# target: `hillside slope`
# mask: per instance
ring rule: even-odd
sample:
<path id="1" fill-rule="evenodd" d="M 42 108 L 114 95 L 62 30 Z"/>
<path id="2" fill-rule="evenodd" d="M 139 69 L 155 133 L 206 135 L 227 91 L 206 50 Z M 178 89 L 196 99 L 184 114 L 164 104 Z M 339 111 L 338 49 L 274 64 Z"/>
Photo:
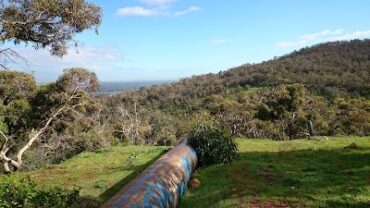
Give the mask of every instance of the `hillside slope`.
<path id="1" fill-rule="evenodd" d="M 234 84 L 243 85 L 248 84 L 253 86 L 258 85 L 266 86 L 284 83 L 301 83 L 310 88 L 320 90 L 324 90 L 328 88 L 333 87 L 363 96 L 369 96 L 370 88 L 370 40 L 355 40 L 348 42 L 330 42 L 299 50 L 287 55 L 256 65 L 247 65 L 230 70 L 224 73 L 223 79 L 228 79 L 225 77 L 231 77 L 227 84 Z"/>
<path id="2" fill-rule="evenodd" d="M 165 102 L 166 100 L 172 100 L 188 98 L 201 97 L 208 94 L 224 92 L 227 87 L 232 86 L 238 86 L 242 87 L 249 86 L 272 86 L 281 84 L 300 83 L 310 88 L 325 92 L 333 90 L 335 88 L 361 96 L 370 96 L 370 39 L 365 40 L 359 40 L 336 42 L 332 42 L 321 44 L 295 51 L 287 55 L 258 64 L 252 65 L 248 64 L 215 74 L 202 75 L 184 79 L 177 83 L 145 88 L 137 92 L 143 99 L 147 99 L 153 102 Z M 166 96 L 165 100 L 161 100 L 162 96 Z"/>
<path id="3" fill-rule="evenodd" d="M 143 132 L 137 134 L 147 143 L 158 143 L 162 144 L 173 143 L 184 137 L 194 121 L 201 119 L 211 119 L 221 123 L 233 136 L 258 137 L 266 137 L 278 139 L 289 138 L 300 138 L 307 135 L 307 122 L 312 121 L 317 135 L 370 135 L 370 62 L 370 40 L 352 40 L 354 41 L 331 42 L 308 47 L 268 61 L 252 65 L 248 64 L 215 74 L 208 74 L 184 79 L 176 83 L 144 88 L 134 92 L 129 92 L 116 96 L 109 101 L 107 105 L 113 107 L 122 104 L 133 114 L 135 105 L 139 114 Z"/>

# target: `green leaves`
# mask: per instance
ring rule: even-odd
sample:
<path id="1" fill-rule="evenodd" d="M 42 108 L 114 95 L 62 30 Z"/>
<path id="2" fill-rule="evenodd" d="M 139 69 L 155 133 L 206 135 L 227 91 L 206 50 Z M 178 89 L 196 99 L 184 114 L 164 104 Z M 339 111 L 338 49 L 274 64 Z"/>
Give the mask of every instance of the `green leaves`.
<path id="1" fill-rule="evenodd" d="M 31 96 L 32 96 L 36 89 L 36 82 L 32 74 L 21 72 L 14 71 L 0 70 L 0 101 L 1 101 L 6 105 L 10 102 L 17 99 L 23 98 L 27 98 Z"/>
<path id="2" fill-rule="evenodd" d="M 75 34 L 91 28 L 97 29 L 101 22 L 102 13 L 101 8 L 91 3 L 88 3 L 83 0 L 41 0 L 13 1 L 9 0 L 4 2 L 4 4 L 0 5 L 1 13 L 0 14 L 2 21 L 1 41 L 11 40 L 16 44 L 23 42 L 31 44 L 36 48 L 44 48 L 49 46 L 51 55 L 61 56 L 67 54 L 68 42 L 72 41 Z"/>
<path id="3" fill-rule="evenodd" d="M 5 208 L 21 207 L 24 208 L 46 208 L 51 207 L 55 208 L 76 207 L 77 202 L 79 194 L 79 190 L 64 190 L 58 187 L 46 189 L 39 187 L 32 181 L 28 178 L 18 178 L 14 176 L 10 176 L 2 179 L 0 185 L 0 207 Z"/>
<path id="4" fill-rule="evenodd" d="M 3 133 L 7 133 L 8 127 L 4 120 L 5 118 L 4 113 L 5 107 L 2 103 L 1 101 L 0 103 L 0 131 L 5 132 Z"/>
<path id="5" fill-rule="evenodd" d="M 41 134 L 45 142 L 49 142 L 50 135 L 54 134 L 66 133 L 63 131 L 73 124 L 73 120 L 78 119 L 81 121 L 77 127 L 72 127 L 77 132 L 75 136 L 82 132 L 87 132 L 92 128 L 90 124 L 96 121 L 92 119 L 83 120 L 85 115 L 94 113 L 97 109 L 96 100 L 88 93 L 97 90 L 98 82 L 95 74 L 84 69 L 73 68 L 66 70 L 57 83 L 52 83 L 44 85 L 36 86 L 34 78 L 32 75 L 20 72 L 10 71 L 0 71 L 0 130 L 7 135 L 2 137 L 12 138 L 5 144 L 4 149 L 12 148 L 7 156 L 11 158 L 17 155 L 17 160 L 20 161 L 21 155 L 32 146 L 35 140 L 40 139 Z M 94 140 L 90 141 L 90 137 L 87 138 L 88 145 L 95 149 L 100 143 Z M 83 124 L 88 124 L 79 128 Z M 27 145 L 22 147 L 22 143 Z M 100 137 L 92 137 L 96 139 Z"/>
<path id="6" fill-rule="evenodd" d="M 308 110 L 309 101 L 309 97 L 305 95 L 309 93 L 303 85 L 299 84 L 290 84 L 288 85 L 283 85 L 273 88 L 266 90 L 263 95 L 261 101 L 257 107 L 257 112 L 256 117 L 266 123 L 271 123 L 276 126 L 279 126 L 281 132 L 277 132 L 272 128 L 268 128 L 266 129 L 275 136 L 272 136 L 283 140 L 286 134 L 289 138 L 289 139 L 301 137 L 303 136 L 302 132 L 305 132 L 307 125 Z"/>
<path id="7" fill-rule="evenodd" d="M 198 165 L 203 166 L 222 163 L 223 164 L 231 162 L 232 160 L 236 158 L 237 151 L 237 147 L 232 138 L 222 132 L 221 128 L 215 124 L 208 122 L 203 122 L 195 126 L 190 133 L 188 138 L 189 144 L 193 147 L 197 154 L 198 158 Z"/>
<path id="8" fill-rule="evenodd" d="M 11 102 L 5 107 L 4 113 L 6 116 L 7 122 L 9 126 L 16 127 L 14 126 L 22 127 L 26 125 L 28 121 L 31 108 L 31 106 L 27 100 L 23 99 L 19 99 Z"/>
<path id="9" fill-rule="evenodd" d="M 57 82 L 57 86 L 61 89 L 66 92 L 70 92 L 76 89 L 81 89 L 87 92 L 95 92 L 98 88 L 99 84 L 95 73 L 82 68 L 72 68 L 68 69 L 65 69 L 63 75 L 59 77 L 58 81 Z"/>

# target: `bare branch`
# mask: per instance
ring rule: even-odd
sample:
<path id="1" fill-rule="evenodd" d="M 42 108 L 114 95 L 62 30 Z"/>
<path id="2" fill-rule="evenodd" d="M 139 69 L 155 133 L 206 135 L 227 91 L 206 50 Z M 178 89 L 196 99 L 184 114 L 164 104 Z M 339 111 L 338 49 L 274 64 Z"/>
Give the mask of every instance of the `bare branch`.
<path id="1" fill-rule="evenodd" d="M 14 50 L 10 48 L 8 48 L 0 50 L 0 68 L 4 69 L 8 69 L 9 64 L 17 64 L 18 62 L 19 61 L 25 63 L 28 67 L 29 65 L 29 64 L 27 60 L 15 51 Z"/>
<path id="2" fill-rule="evenodd" d="M 36 132 L 29 140 L 24 147 L 19 150 L 17 154 L 17 159 L 18 163 L 22 164 L 22 157 L 25 151 L 29 149 L 32 145 L 39 137 L 40 135 L 44 133 L 52 121 L 63 112 L 66 108 L 65 106 L 64 106 L 60 108 L 48 119 L 43 127 L 37 131 Z"/>
<path id="3" fill-rule="evenodd" d="M 76 104 L 71 107 L 68 107 L 66 103 L 55 112 L 46 122 L 42 128 L 36 131 L 34 135 L 32 135 L 28 142 L 18 151 L 17 156 L 17 160 L 19 164 L 22 164 L 22 157 L 25 151 L 29 149 L 32 145 L 40 136 L 40 135 L 44 133 L 54 119 L 62 113 L 63 111 L 68 109 L 73 110 L 77 107 L 85 104 L 83 103 Z M 78 89 L 76 86 L 69 98 L 69 101 L 75 98 L 78 98 L 76 97 L 77 89 Z"/>

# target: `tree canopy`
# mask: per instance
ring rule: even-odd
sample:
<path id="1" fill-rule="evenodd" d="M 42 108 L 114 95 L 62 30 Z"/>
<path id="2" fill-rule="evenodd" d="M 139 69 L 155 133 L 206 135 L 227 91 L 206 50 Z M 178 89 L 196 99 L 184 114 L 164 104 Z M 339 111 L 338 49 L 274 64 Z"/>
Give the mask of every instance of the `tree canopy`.
<path id="1" fill-rule="evenodd" d="M 2 92 L 0 96 L 0 160 L 3 164 L 4 169 L 8 172 L 12 170 L 9 166 L 10 165 L 15 169 L 21 168 L 23 164 L 23 155 L 49 128 L 62 114 L 66 117 L 70 116 L 69 113 L 74 114 L 80 114 L 89 110 L 93 104 L 93 98 L 91 98 L 89 93 L 95 92 L 98 86 L 98 82 L 95 73 L 90 72 L 85 69 L 78 68 L 66 69 L 63 74 L 55 83 L 51 83 L 36 88 L 35 81 L 32 75 L 26 73 L 13 71 L 0 71 L 0 92 Z"/>
<path id="2" fill-rule="evenodd" d="M 25 43 L 32 46 L 37 49 L 40 48 L 49 48 L 51 55 L 57 56 L 61 57 L 67 53 L 67 49 L 71 40 L 76 46 L 77 44 L 74 40 L 74 35 L 88 29 L 94 28 L 96 32 L 101 22 L 102 14 L 101 8 L 84 0 L 0 0 L 0 41 L 4 42 L 11 41 L 15 44 Z M 2 52 L 2 59 L 9 59 L 1 61 L 4 68 L 6 61 L 13 61 L 12 59 L 17 54 L 13 51 L 4 49 Z"/>

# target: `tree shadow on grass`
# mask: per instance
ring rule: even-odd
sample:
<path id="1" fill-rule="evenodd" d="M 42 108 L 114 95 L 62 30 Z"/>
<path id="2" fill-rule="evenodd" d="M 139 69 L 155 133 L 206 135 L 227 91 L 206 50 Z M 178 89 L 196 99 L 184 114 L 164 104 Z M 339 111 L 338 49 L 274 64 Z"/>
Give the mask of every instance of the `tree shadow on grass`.
<path id="1" fill-rule="evenodd" d="M 261 206 L 265 205 L 267 201 L 270 207 L 300 207 L 304 206 L 315 207 L 370 207 L 369 201 L 370 171 L 370 149 L 348 150 L 341 148 L 327 150 L 305 150 L 274 152 L 247 152 L 239 154 L 239 160 L 235 161 L 231 164 L 222 166 L 213 166 L 202 169 L 197 177 L 201 180 L 202 185 L 200 189 L 189 191 L 179 207 L 239 207 L 260 206 L 249 202 L 261 202 Z"/>
<path id="2" fill-rule="evenodd" d="M 124 178 L 112 186 L 103 193 L 97 198 L 89 197 L 80 197 L 80 199 L 81 207 L 88 208 L 95 208 L 99 207 L 106 202 L 122 189 L 123 187 L 129 183 L 141 173 L 148 167 L 161 157 L 164 154 L 169 150 L 163 150 L 160 154 L 148 162 L 142 165 L 131 167 L 134 171 L 129 175 Z M 128 170 L 127 168 L 123 168 L 125 169 L 120 169 L 116 171 Z"/>

